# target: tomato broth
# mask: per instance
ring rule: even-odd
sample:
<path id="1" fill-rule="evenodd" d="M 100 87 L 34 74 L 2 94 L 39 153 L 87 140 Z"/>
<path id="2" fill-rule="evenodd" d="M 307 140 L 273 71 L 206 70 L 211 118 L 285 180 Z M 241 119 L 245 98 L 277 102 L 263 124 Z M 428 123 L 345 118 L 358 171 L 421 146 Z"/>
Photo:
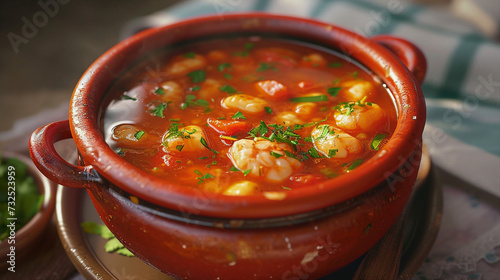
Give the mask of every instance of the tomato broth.
<path id="1" fill-rule="evenodd" d="M 354 61 L 331 50 L 289 40 L 255 36 L 248 37 L 208 40 L 186 44 L 151 57 L 133 67 L 114 84 L 109 93 L 114 98 L 107 107 L 104 118 L 104 129 L 107 143 L 123 158 L 138 168 L 162 178 L 171 184 L 229 195 L 249 195 L 261 192 L 291 191 L 348 173 L 374 155 L 390 138 L 396 126 L 397 114 L 390 94 L 379 78 Z"/>

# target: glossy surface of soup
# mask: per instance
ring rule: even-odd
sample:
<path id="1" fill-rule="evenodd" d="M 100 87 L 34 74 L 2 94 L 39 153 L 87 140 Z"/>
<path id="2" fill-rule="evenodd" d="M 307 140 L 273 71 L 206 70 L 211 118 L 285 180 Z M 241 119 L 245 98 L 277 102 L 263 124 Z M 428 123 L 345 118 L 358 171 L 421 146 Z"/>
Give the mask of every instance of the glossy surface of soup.
<path id="1" fill-rule="evenodd" d="M 392 99 L 386 88 L 372 75 L 357 64 L 330 51 L 285 40 L 275 40 L 258 37 L 202 41 L 168 50 L 145 60 L 129 71 L 110 89 L 110 95 L 117 98 L 111 101 L 105 112 L 104 127 L 107 141 L 112 148 L 127 161 L 139 168 L 180 186 L 231 195 L 249 195 L 261 192 L 290 191 L 348 173 L 375 154 L 391 136 L 396 124 L 396 114 Z"/>

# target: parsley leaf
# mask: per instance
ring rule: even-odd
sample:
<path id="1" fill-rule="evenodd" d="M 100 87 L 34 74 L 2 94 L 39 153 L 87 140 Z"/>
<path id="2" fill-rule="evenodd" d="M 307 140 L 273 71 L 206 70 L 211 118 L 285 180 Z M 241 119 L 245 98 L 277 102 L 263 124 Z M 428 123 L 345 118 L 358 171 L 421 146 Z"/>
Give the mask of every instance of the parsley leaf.
<path id="1" fill-rule="evenodd" d="M 231 64 L 226 62 L 226 63 L 219 64 L 217 69 L 218 69 L 219 72 L 223 72 L 226 69 L 231 69 L 232 67 L 232 65 Z"/>
<path id="2" fill-rule="evenodd" d="M 187 58 L 195 58 L 196 54 L 195 52 L 189 52 L 183 55 L 183 56 Z"/>
<path id="3" fill-rule="evenodd" d="M 157 103 L 153 109 L 150 112 L 155 116 L 163 118 L 164 116 L 163 112 L 171 102 L 172 101 L 170 101 L 166 103 L 160 102 L 162 103 Z"/>
<path id="4" fill-rule="evenodd" d="M 121 99 L 124 100 L 128 100 L 137 101 L 137 98 L 132 97 L 124 94 L 125 95 L 122 95 Z"/>
<path id="5" fill-rule="evenodd" d="M 259 64 L 259 68 L 255 71 L 260 72 L 269 70 L 278 71 L 279 69 L 272 64 L 270 63 L 260 62 Z"/>
<path id="6" fill-rule="evenodd" d="M 165 93 L 163 88 L 161 87 L 160 87 L 156 89 L 154 93 L 159 95 L 163 95 Z"/>
<path id="7" fill-rule="evenodd" d="M 332 96 L 336 97 L 338 94 L 341 88 L 342 87 L 331 87 L 327 89 L 327 93 Z"/>
<path id="8" fill-rule="evenodd" d="M 105 251 L 110 253 L 115 252 L 122 255 L 130 257 L 134 257 L 133 253 L 128 250 L 114 235 L 105 225 L 99 225 L 93 222 L 85 222 L 80 225 L 86 233 L 99 235 L 103 238 L 109 240 L 105 244 Z"/>
<path id="9" fill-rule="evenodd" d="M 226 84 L 224 85 L 219 88 L 220 90 L 229 94 L 238 93 L 236 92 L 238 91 L 231 86 Z"/>
<path id="10" fill-rule="evenodd" d="M 387 135 L 378 133 L 380 134 L 375 135 L 377 136 L 375 136 L 370 145 L 371 148 L 375 150 L 379 150 L 380 149 L 380 145 L 382 142 L 387 136 Z"/>
<path id="11" fill-rule="evenodd" d="M 187 76 L 191 77 L 192 82 L 195 83 L 201 82 L 205 81 L 206 76 L 206 72 L 203 70 L 196 70 L 187 74 Z"/>
<path id="12" fill-rule="evenodd" d="M 207 142 L 206 141 L 202 136 L 200 140 L 200 141 L 202 145 L 211 151 L 215 154 L 218 154 L 219 152 L 214 150 L 209 147 Z"/>
<path id="13" fill-rule="evenodd" d="M 134 134 L 134 137 L 138 140 L 142 139 L 141 138 L 145 133 L 145 131 L 141 130 L 137 132 Z"/>
<path id="14" fill-rule="evenodd" d="M 352 163 L 351 163 L 347 169 L 347 171 L 350 171 L 354 169 L 359 166 L 359 165 L 363 163 L 363 159 L 358 159 L 356 160 Z"/>
<path id="15" fill-rule="evenodd" d="M 246 119 L 246 117 L 239 111 L 235 113 L 236 114 L 231 117 L 234 119 Z"/>

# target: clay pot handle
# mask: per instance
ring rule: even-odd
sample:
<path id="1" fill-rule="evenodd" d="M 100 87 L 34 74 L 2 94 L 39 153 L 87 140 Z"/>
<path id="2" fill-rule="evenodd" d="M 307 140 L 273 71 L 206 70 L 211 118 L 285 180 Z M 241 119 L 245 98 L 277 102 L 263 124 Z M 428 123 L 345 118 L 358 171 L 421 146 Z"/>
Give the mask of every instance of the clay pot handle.
<path id="1" fill-rule="evenodd" d="M 378 35 L 371 38 L 374 41 L 383 46 L 392 52 L 395 56 L 399 58 L 404 65 L 410 70 L 421 84 L 422 84 L 426 73 L 427 65 L 425 56 L 421 50 L 417 46 L 410 42 L 400 38 L 394 37 L 390 35 Z"/>
<path id="2" fill-rule="evenodd" d="M 72 138 L 68 119 L 66 120 L 49 124 L 39 128 L 32 133 L 29 144 L 30 155 L 34 163 L 37 167 L 46 177 L 55 182 L 64 186 L 75 188 L 83 188 L 88 187 L 90 182 L 101 182 L 100 178 L 91 166 L 79 166 L 69 163 L 58 154 L 54 146 L 55 143 L 62 140 Z"/>

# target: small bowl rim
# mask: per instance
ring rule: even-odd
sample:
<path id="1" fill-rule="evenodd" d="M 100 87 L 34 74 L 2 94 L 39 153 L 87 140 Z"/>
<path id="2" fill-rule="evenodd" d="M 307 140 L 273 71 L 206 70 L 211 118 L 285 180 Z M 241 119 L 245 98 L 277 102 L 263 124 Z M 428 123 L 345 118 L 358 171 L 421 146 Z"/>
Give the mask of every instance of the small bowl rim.
<path id="1" fill-rule="evenodd" d="M 35 166 L 31 159 L 27 156 L 17 152 L 4 151 L 0 152 L 2 161 L 6 158 L 14 158 L 19 160 L 26 164 L 28 173 L 33 179 L 41 195 L 44 195 L 42 203 L 37 213 L 24 225 L 15 233 L 15 244 L 9 244 L 7 239 L 0 242 L 0 259 L 3 267 L 7 267 L 9 258 L 7 255 L 11 246 L 15 246 L 16 256 L 16 262 L 27 255 L 30 252 L 29 247 L 33 246 L 45 231 L 51 220 L 55 209 L 56 199 L 56 184 L 44 176 Z"/>

